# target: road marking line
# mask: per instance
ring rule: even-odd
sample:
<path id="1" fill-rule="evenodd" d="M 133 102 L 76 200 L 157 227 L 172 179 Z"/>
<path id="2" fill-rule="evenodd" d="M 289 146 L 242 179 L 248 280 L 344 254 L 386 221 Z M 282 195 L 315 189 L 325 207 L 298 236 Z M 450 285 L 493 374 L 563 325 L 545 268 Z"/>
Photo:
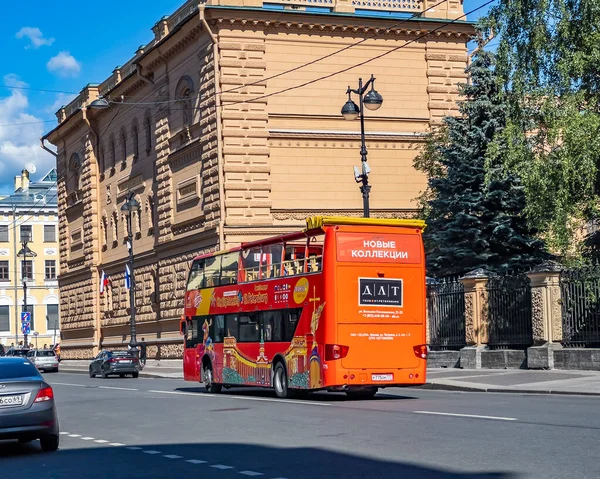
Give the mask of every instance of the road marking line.
<path id="1" fill-rule="evenodd" d="M 60 432 L 60 435 L 68 435 L 71 433 L 67 432 Z"/>
<path id="2" fill-rule="evenodd" d="M 77 384 L 68 383 L 52 382 L 52 385 L 59 385 L 75 387 L 87 387 L 87 385 Z"/>
<path id="3" fill-rule="evenodd" d="M 331 403 L 319 402 L 312 401 L 292 400 L 286 399 L 264 398 L 246 396 L 242 396 L 222 394 L 218 395 L 205 393 L 193 393 L 176 391 L 154 390 L 149 390 L 146 392 L 154 393 L 167 394 L 191 396 L 202 398 L 207 397 L 215 397 L 242 400 L 283 403 L 287 403 L 307 405 L 327 406 L 331 406 Z"/>
<path id="4" fill-rule="evenodd" d="M 126 449 L 133 450 L 140 450 L 143 448 L 134 446 L 128 446 L 130 447 L 126 447 Z"/>
<path id="5" fill-rule="evenodd" d="M 223 470 L 234 469 L 232 468 L 234 467 L 225 465 L 219 464 L 215 464 L 217 465 L 212 465 L 209 467 L 221 470 Z"/>
<path id="6" fill-rule="evenodd" d="M 75 434 L 69 434 L 69 437 L 76 438 L 81 437 L 81 435 Z"/>
<path id="7" fill-rule="evenodd" d="M 498 420 L 509 421 L 517 421 L 517 418 L 507 417 L 502 417 L 479 415 L 462 414 L 454 413 L 437 412 L 429 411 L 413 411 L 414 413 L 421 414 L 437 415 L 457 417 L 473 418 L 482 419 Z"/>
<path id="8" fill-rule="evenodd" d="M 161 454 L 161 452 L 160 451 L 152 450 L 144 450 L 143 452 L 147 454 L 155 455 L 156 454 Z"/>
<path id="9" fill-rule="evenodd" d="M 204 464 L 208 462 L 206 461 L 194 459 L 189 459 L 191 460 L 186 460 L 186 462 L 194 464 Z"/>
<path id="10" fill-rule="evenodd" d="M 118 443 L 111 443 L 108 445 L 118 447 L 123 446 L 126 444 Z"/>
<path id="11" fill-rule="evenodd" d="M 181 459 L 182 457 L 183 456 L 173 455 L 164 455 L 163 457 L 171 459 Z"/>
<path id="12" fill-rule="evenodd" d="M 139 389 L 130 388 L 120 387 L 102 386 L 97 387 L 100 389 L 103 389 L 117 390 L 132 391 L 139 391 Z"/>
<path id="13" fill-rule="evenodd" d="M 94 442 L 102 444 L 108 443 L 110 441 L 104 440 L 95 440 Z"/>
<path id="14" fill-rule="evenodd" d="M 261 476 L 265 474 L 253 471 L 246 470 L 248 471 L 243 471 L 239 472 L 240 474 L 253 477 L 256 476 Z"/>
<path id="15" fill-rule="evenodd" d="M 88 441 L 90 440 L 94 440 L 94 438 L 92 437 L 83 437 L 80 439 Z"/>

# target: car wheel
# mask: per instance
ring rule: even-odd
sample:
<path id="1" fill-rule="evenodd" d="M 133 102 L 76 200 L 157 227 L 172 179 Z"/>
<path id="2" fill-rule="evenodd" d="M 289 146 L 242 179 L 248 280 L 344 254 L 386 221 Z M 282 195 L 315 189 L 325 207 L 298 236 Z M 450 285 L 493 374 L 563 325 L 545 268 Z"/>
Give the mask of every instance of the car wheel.
<path id="1" fill-rule="evenodd" d="M 41 447 L 44 452 L 51 452 L 56 451 L 59 447 L 59 435 L 50 435 L 40 438 Z"/>
<path id="2" fill-rule="evenodd" d="M 133 374 L 132 372 L 132 377 L 134 378 L 138 378 L 139 376 L 139 372 L 134 372 Z"/>
<path id="3" fill-rule="evenodd" d="M 101 375 L 102 379 L 106 379 L 108 376 L 104 369 L 101 369 Z"/>
<path id="4" fill-rule="evenodd" d="M 59 372 L 59 368 L 58 367 L 54 369 L 53 372 L 58 373 Z"/>
<path id="5" fill-rule="evenodd" d="M 288 387 L 288 379 L 286 371 L 284 365 L 279 361 L 274 368 L 273 377 L 273 385 L 277 398 L 288 399 L 294 397 L 295 391 Z"/>
<path id="6" fill-rule="evenodd" d="M 215 384 L 213 381 L 214 376 L 213 375 L 212 364 L 206 364 L 203 369 L 203 374 L 202 374 L 206 392 L 210 393 L 214 393 L 219 394 L 222 390 L 222 384 Z"/>
<path id="7" fill-rule="evenodd" d="M 89 371 L 89 377 L 91 378 L 95 378 L 96 376 L 97 375 L 92 372 L 92 368 L 90 366 Z"/>

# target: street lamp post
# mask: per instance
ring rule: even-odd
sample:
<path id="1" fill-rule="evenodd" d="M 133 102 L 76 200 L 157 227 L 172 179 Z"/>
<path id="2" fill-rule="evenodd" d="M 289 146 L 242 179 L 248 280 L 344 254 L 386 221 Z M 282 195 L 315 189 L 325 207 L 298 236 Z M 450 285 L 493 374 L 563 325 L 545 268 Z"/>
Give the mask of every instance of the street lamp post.
<path id="1" fill-rule="evenodd" d="M 133 251 L 133 243 L 132 216 L 134 211 L 139 213 L 140 205 L 138 201 L 134 198 L 134 194 L 130 193 L 121 208 L 121 210 L 127 214 L 127 229 L 128 235 L 127 240 L 127 244 L 129 255 L 128 263 L 129 269 L 130 285 L 130 309 L 131 313 L 130 326 L 130 341 L 129 346 L 133 353 L 138 357 L 138 344 L 136 336 L 136 317 L 135 294 L 134 256 Z"/>
<path id="2" fill-rule="evenodd" d="M 23 258 L 24 258 L 22 266 L 22 274 L 23 296 L 23 312 L 27 312 L 27 281 L 28 277 L 27 266 L 27 252 L 28 244 L 27 240 L 23 240 L 22 243 Z M 28 335 L 25 330 L 23 330 L 24 340 L 24 347 L 28 347 Z"/>
<path id="3" fill-rule="evenodd" d="M 370 216 L 369 197 L 371 187 L 368 182 L 368 177 L 371 170 L 367 162 L 367 150 L 365 140 L 364 117 L 364 107 L 372 111 L 377 110 L 381 107 L 383 100 L 382 96 L 374 89 L 374 83 L 375 79 L 373 74 L 364 86 L 360 77 L 358 89 L 351 89 L 349 85 L 347 90 L 348 100 L 344 105 L 341 112 L 345 120 L 354 120 L 360 116 L 361 132 L 361 146 L 360 153 L 361 157 L 362 169 L 354 168 L 355 181 L 361 184 L 360 189 L 363 199 L 363 214 L 366 219 Z M 352 92 L 359 96 L 359 105 L 355 104 L 351 96 Z M 370 85 L 371 90 L 366 92 Z"/>

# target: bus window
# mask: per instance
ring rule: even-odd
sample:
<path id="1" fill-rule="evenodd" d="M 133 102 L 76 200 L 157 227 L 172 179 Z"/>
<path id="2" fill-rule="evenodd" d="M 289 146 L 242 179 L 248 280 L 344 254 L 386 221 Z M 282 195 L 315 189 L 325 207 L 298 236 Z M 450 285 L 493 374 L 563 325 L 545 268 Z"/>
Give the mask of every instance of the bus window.
<path id="1" fill-rule="evenodd" d="M 198 261 L 194 261 L 191 268 L 188 280 L 187 291 L 199 290 L 204 287 L 204 260 L 200 260 Z"/>
<path id="2" fill-rule="evenodd" d="M 186 336 L 186 348 L 191 348 L 195 347 L 199 344 L 199 340 L 198 327 L 200 319 L 199 317 L 194 318 L 188 322 L 188 330 Z"/>
<path id="3" fill-rule="evenodd" d="M 238 318 L 239 334 L 238 338 L 237 338 L 239 342 L 256 342 L 260 341 L 260 335 L 258 319 L 258 315 L 255 313 L 248 313 L 246 314 L 240 314 Z"/>
<path id="4" fill-rule="evenodd" d="M 221 256 L 213 256 L 205 259 L 205 270 L 204 268 L 205 283 L 204 287 L 209 288 L 214 287 L 219 285 L 220 280 L 221 260 Z"/>
<path id="5" fill-rule="evenodd" d="M 260 313 L 265 333 L 265 342 L 281 342 L 283 337 L 283 319 L 282 310 L 277 310 L 273 311 L 265 311 Z"/>
<path id="6" fill-rule="evenodd" d="M 266 245 L 262 249 L 261 278 L 263 279 L 267 279 L 280 276 L 281 267 L 283 250 L 283 245 L 281 244 Z"/>
<path id="7" fill-rule="evenodd" d="M 259 269 L 260 265 L 260 261 L 262 253 L 262 248 L 259 246 L 248 249 L 242 252 L 242 265 L 245 275 L 245 281 L 256 281 L 260 279 Z"/>
<path id="8" fill-rule="evenodd" d="M 212 322 L 210 328 L 210 334 L 214 343 L 222 343 L 224 339 L 225 335 L 225 315 L 217 315 L 212 318 Z"/>
<path id="9" fill-rule="evenodd" d="M 222 255 L 221 273 L 220 280 L 220 285 L 228 285 L 237 283 L 238 269 L 238 265 L 239 253 L 237 252 L 225 253 L 227 254 Z"/>
<path id="10" fill-rule="evenodd" d="M 305 245 L 291 244 L 285 244 L 285 251 L 283 267 L 284 275 L 286 276 L 303 274 L 304 271 Z"/>
<path id="11" fill-rule="evenodd" d="M 239 340 L 238 327 L 238 318 L 237 314 L 228 314 L 225 318 L 225 337 L 233 337 L 237 340 Z"/>
<path id="12" fill-rule="evenodd" d="M 300 317 L 302 309 L 300 307 L 295 309 L 288 309 L 283 311 L 284 321 L 284 335 L 283 340 L 287 342 L 292 340 L 297 326 L 298 321 Z"/>

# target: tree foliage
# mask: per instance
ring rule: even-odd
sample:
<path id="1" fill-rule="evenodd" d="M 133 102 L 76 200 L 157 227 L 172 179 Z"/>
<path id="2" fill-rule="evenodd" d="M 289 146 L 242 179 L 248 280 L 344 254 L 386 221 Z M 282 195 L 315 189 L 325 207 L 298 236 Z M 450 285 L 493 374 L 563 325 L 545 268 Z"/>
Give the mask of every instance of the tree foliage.
<path id="1" fill-rule="evenodd" d="M 534 230 L 530 229 L 523 214 L 525 206 L 525 189 L 517 175 L 506 170 L 502 162 L 489 159 L 488 150 L 497 135 L 502 133 L 507 122 L 507 111 L 502 90 L 494 69 L 494 55 L 481 49 L 475 56 L 468 70 L 471 80 L 470 84 L 461 86 L 465 100 L 459 103 L 460 116 L 446 117 L 442 125 L 428 136 L 424 150 L 415 160 L 414 166 L 428 176 L 428 190 L 420 197 L 428 224 L 424 237 L 426 246 L 428 273 L 439 276 L 461 274 L 480 267 L 499 272 L 527 270 L 548 257 L 543 242 L 536 238 Z M 496 141 L 496 156 L 507 150 Z"/>
<path id="2" fill-rule="evenodd" d="M 580 246 L 577 231 L 582 225 L 597 218 L 599 213 L 600 171 L 600 76 L 597 69 L 600 64 L 600 0 L 501 0 L 490 12 L 486 25 L 501 39 L 498 49 L 497 70 L 505 86 L 508 117 L 506 128 L 496 137 L 496 144 L 490 150 L 494 159 L 500 161 L 523 180 L 527 196 L 527 214 L 531 223 L 542 231 L 550 246 L 564 255 L 577 255 Z"/>

